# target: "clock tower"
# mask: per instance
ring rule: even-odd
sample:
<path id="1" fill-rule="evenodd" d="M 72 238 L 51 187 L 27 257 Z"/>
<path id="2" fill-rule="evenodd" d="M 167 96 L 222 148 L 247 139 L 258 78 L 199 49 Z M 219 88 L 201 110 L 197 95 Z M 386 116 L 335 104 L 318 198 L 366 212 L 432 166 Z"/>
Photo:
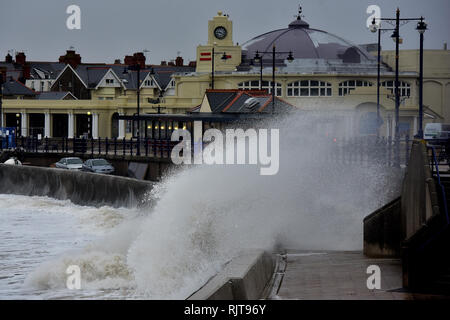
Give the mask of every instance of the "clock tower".
<path id="1" fill-rule="evenodd" d="M 233 35 L 232 22 L 228 16 L 219 11 L 217 15 L 213 19 L 208 21 L 208 41 L 207 45 L 199 45 L 197 48 L 197 63 L 196 72 L 212 72 L 212 61 L 214 60 L 214 68 L 215 72 L 226 71 L 233 71 L 241 62 L 241 47 L 233 44 Z M 214 59 L 212 58 L 213 50 L 214 46 Z M 222 59 L 225 55 L 228 59 Z"/>

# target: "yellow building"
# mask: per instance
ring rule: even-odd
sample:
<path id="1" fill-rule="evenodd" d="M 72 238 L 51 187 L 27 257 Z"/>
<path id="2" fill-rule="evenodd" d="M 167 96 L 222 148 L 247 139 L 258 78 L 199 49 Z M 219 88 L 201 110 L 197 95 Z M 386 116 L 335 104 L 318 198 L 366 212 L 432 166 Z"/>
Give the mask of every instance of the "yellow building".
<path id="1" fill-rule="evenodd" d="M 346 135 L 374 133 L 374 123 L 377 107 L 377 61 L 374 53 L 330 33 L 312 28 L 299 16 L 284 28 L 268 32 L 239 45 L 233 41 L 233 24 L 229 17 L 220 12 L 208 22 L 208 42 L 197 47 L 196 67 L 181 64 L 148 66 L 136 56 L 135 62 L 141 64 L 140 81 L 140 114 L 161 112 L 183 114 L 202 103 L 206 89 L 240 89 L 244 90 L 265 89 L 271 93 L 272 67 L 275 63 L 275 95 L 302 110 L 339 111 L 346 121 Z M 42 136 L 78 136 L 86 133 L 86 123 L 92 137 L 128 137 L 132 135 L 131 123 L 116 119 L 116 115 L 134 115 L 137 109 L 137 71 L 130 71 L 125 75 L 126 64 L 85 64 L 68 62 L 51 80 L 51 90 L 58 92 L 71 92 L 75 99 L 25 99 L 19 95 L 4 100 L 3 107 L 9 125 L 19 120 L 22 136 L 31 134 L 31 122 L 42 124 Z M 450 51 L 445 50 L 424 50 L 424 91 L 425 121 L 450 122 Z M 414 135 L 417 131 L 418 119 L 418 50 L 400 50 L 400 86 L 401 98 L 399 127 L 402 134 Z M 387 136 L 393 135 L 395 105 L 392 92 L 395 76 L 393 51 L 384 51 L 381 69 L 380 111 L 383 122 L 380 133 Z M 273 62 L 272 50 L 275 45 L 276 54 Z M 291 63 L 288 58 L 291 51 L 294 59 Z M 255 60 L 258 55 L 261 59 Z"/>

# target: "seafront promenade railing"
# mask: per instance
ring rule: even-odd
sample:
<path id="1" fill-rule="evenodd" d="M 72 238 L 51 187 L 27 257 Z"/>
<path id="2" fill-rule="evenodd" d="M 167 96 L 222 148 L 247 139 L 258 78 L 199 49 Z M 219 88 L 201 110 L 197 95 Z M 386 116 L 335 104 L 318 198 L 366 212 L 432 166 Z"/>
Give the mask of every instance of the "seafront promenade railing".
<path id="1" fill-rule="evenodd" d="M 15 147 L 8 145 L 8 141 L 2 141 L 0 136 L 0 151 L 5 150 L 18 149 L 26 152 L 35 153 L 56 153 L 79 154 L 104 155 L 156 157 L 163 158 L 169 158 L 173 147 L 179 142 L 167 140 L 145 138 L 138 140 L 135 138 L 128 139 L 110 138 L 87 138 L 45 138 L 40 140 L 35 137 L 20 137 L 16 139 Z"/>
<path id="2" fill-rule="evenodd" d="M 328 147 L 327 160 L 346 165 L 356 165 L 360 166 L 369 165 L 377 165 L 397 167 L 404 167 L 408 165 L 412 141 L 409 136 L 405 136 L 399 139 L 399 146 L 397 146 L 393 137 L 360 136 L 360 137 L 337 138 L 328 141 Z"/>
<path id="3" fill-rule="evenodd" d="M 16 139 L 15 146 L 10 145 L 7 140 L 3 141 L 0 136 L 0 151 L 5 150 L 17 149 L 31 153 L 50 153 L 81 154 L 94 156 L 101 155 L 132 156 L 170 158 L 172 149 L 179 142 L 166 139 L 141 138 L 139 141 L 135 138 L 128 139 L 110 138 L 45 138 L 40 140 L 35 137 L 20 137 Z M 411 141 L 408 136 L 401 139 L 398 149 L 392 137 L 385 138 L 383 137 L 365 136 L 347 138 L 325 139 L 320 142 L 325 144 L 327 152 L 325 154 L 326 160 L 346 165 L 363 165 L 376 163 L 387 166 L 407 166 L 411 145 Z"/>

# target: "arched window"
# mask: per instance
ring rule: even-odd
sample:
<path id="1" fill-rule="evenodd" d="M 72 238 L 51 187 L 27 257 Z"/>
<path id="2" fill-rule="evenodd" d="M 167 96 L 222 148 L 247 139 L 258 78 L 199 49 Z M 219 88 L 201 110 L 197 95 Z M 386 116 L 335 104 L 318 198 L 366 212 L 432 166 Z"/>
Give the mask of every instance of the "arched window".
<path id="1" fill-rule="evenodd" d="M 410 95 L 410 90 L 411 92 L 410 86 L 407 82 L 399 81 L 399 90 L 400 96 L 405 97 L 409 97 Z M 395 85 L 395 81 L 391 80 L 389 81 L 385 81 L 380 84 L 387 89 L 392 90 L 390 91 L 394 94 Z"/>
<path id="2" fill-rule="evenodd" d="M 339 85 L 339 96 L 343 96 L 349 93 L 350 93 L 350 91 L 357 88 L 358 87 L 368 87 L 373 85 L 371 82 L 362 80 L 350 80 L 342 82 Z"/>
<path id="3" fill-rule="evenodd" d="M 315 80 L 301 80 L 303 81 L 298 81 L 287 84 L 287 97 L 297 97 L 320 96 L 332 96 L 332 87 L 331 83 Z"/>
<path id="4" fill-rule="evenodd" d="M 248 90 L 259 90 L 260 88 L 260 80 L 251 80 L 253 81 L 248 81 L 239 83 L 238 86 L 239 89 Z M 272 88 L 271 81 L 264 81 L 263 79 L 262 84 L 262 90 L 267 90 L 270 95 L 272 92 Z M 282 94 L 282 84 L 280 83 L 275 83 L 275 92 L 276 96 L 281 96 Z"/>
<path id="5" fill-rule="evenodd" d="M 377 133 L 379 125 L 378 124 L 377 112 L 368 112 L 361 116 L 360 121 L 360 125 L 359 130 L 360 134 L 369 135 L 373 135 Z"/>

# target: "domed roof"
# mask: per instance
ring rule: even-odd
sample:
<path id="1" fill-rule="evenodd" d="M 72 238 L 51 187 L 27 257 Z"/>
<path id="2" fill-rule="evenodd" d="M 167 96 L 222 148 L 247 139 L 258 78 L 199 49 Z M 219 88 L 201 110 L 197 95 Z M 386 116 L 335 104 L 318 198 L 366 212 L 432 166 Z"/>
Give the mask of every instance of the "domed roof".
<path id="1" fill-rule="evenodd" d="M 272 31 L 256 37 L 246 42 L 242 45 L 246 59 L 252 59 L 255 55 L 257 51 L 264 56 L 261 52 L 271 52 L 274 44 L 276 47 L 276 51 L 282 51 L 287 52 L 292 51 L 294 59 L 340 59 L 344 62 L 357 63 L 375 60 L 375 58 L 364 49 L 349 42 L 337 36 L 324 31 L 310 28 L 308 23 L 301 19 L 300 12 L 297 19 L 290 23 L 288 28 Z M 266 59 L 270 57 L 271 60 L 271 55 L 266 55 Z"/>

